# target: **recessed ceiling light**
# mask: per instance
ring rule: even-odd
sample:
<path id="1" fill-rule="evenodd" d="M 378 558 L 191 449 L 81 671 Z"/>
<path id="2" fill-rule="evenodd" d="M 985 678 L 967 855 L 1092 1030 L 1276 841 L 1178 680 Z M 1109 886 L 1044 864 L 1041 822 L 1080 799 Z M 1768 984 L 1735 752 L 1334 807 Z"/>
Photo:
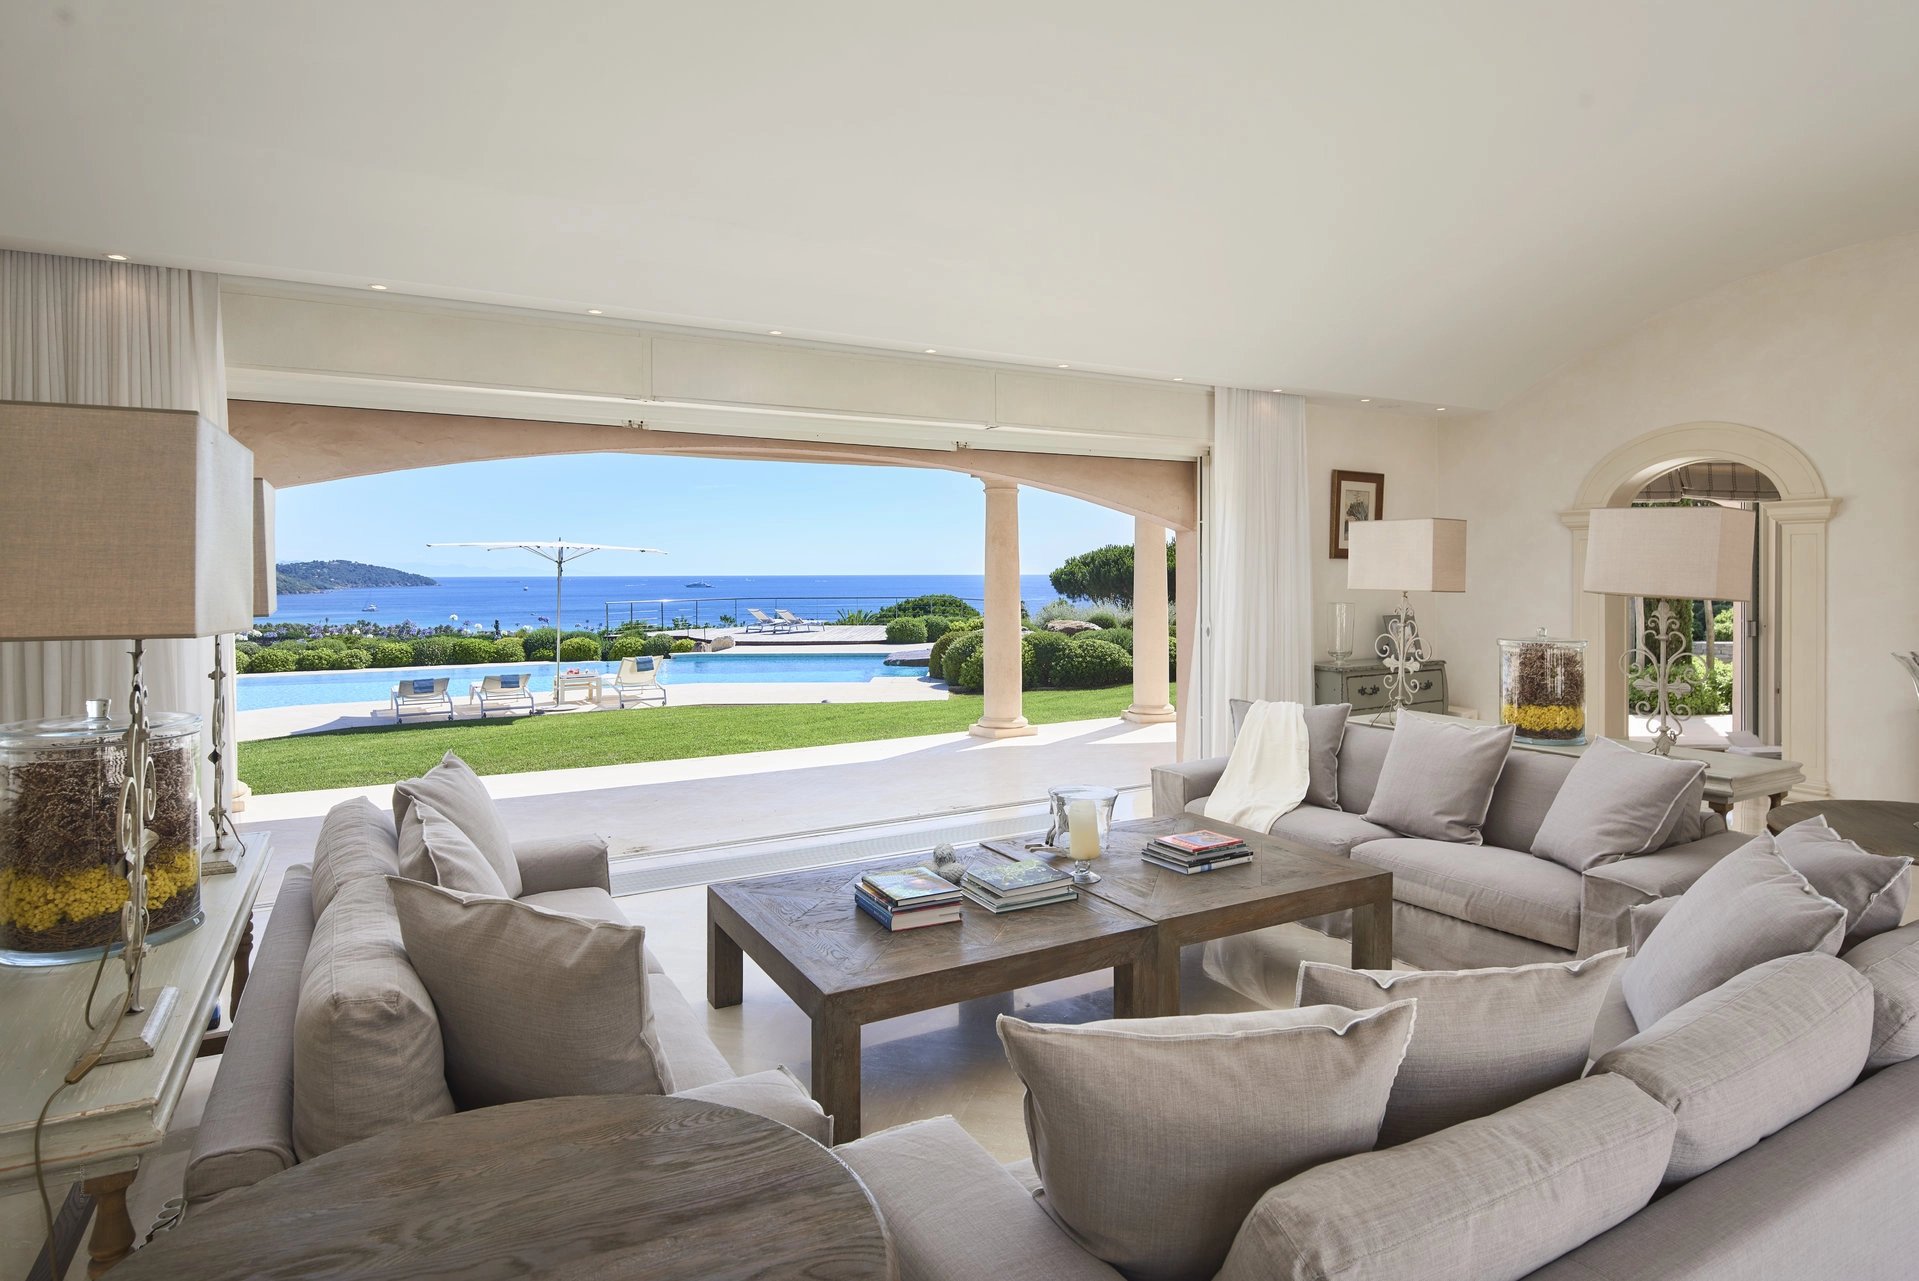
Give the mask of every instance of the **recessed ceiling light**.
<path id="1" fill-rule="evenodd" d="M 103 255 L 109 260 L 119 262 L 128 261 L 128 256 L 120 253 L 110 253 Z"/>
<path id="2" fill-rule="evenodd" d="M 1061 363 L 1056 366 L 1057 368 L 1062 369 L 1066 369 L 1070 367 L 1068 364 Z"/>
<path id="3" fill-rule="evenodd" d="M 1371 398 L 1360 398 L 1360 403 L 1371 403 Z"/>
<path id="4" fill-rule="evenodd" d="M 1174 381 L 1184 381 L 1184 377 L 1177 377 L 1177 376 L 1172 379 Z"/>
<path id="5" fill-rule="evenodd" d="M 1283 394 L 1283 389 L 1275 388 L 1270 390 L 1272 394 Z"/>
<path id="6" fill-rule="evenodd" d="M 1447 412 L 1446 407 L 1438 407 L 1436 412 Z"/>
<path id="7" fill-rule="evenodd" d="M 368 288 L 375 291 L 385 291 L 389 288 L 383 284 L 370 284 Z"/>
<path id="8" fill-rule="evenodd" d="M 782 331 L 778 330 L 768 330 L 768 334 L 772 336 L 781 336 Z"/>
<path id="9" fill-rule="evenodd" d="M 588 309 L 586 314 L 598 316 L 604 314 L 602 309 Z"/>
<path id="10" fill-rule="evenodd" d="M 937 354 L 936 349 L 928 348 L 923 350 L 923 354 Z"/>

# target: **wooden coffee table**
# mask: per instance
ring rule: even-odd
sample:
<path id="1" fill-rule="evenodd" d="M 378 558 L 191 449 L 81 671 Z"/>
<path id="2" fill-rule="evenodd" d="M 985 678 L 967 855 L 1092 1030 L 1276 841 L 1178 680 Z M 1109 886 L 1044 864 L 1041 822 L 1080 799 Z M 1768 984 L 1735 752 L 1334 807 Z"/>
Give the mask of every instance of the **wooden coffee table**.
<path id="1" fill-rule="evenodd" d="M 803 1276 L 888 1281 L 897 1277 L 897 1263 L 872 1198 L 857 1176 L 830 1152 L 786 1126 L 734 1108 L 668 1096 L 604 1095 L 508 1104 L 406 1125 L 319 1156 L 201 1208 L 113 1270 L 115 1279 L 258 1277 L 387 1279 L 524 1277 L 669 1281 Z"/>
<path id="2" fill-rule="evenodd" d="M 967 901 L 962 922 L 891 934 L 854 906 L 854 881 L 873 867 L 910 866 L 920 861 L 911 857 L 857 866 L 850 865 L 712 884 L 708 889 L 708 1000 L 715 1009 L 741 1003 L 744 952 L 811 1018 L 811 1087 L 813 1097 L 834 1120 L 836 1143 L 859 1138 L 861 1028 L 868 1023 L 1108 968 L 1116 970 L 1115 1010 L 1122 1017 L 1152 1012 L 1134 1007 L 1135 995 L 1156 992 L 1163 982 L 1146 969 L 1153 963 L 1153 923 L 1103 899 L 1083 894 L 1078 901 L 996 916 Z M 967 862 L 997 858 L 975 847 L 960 852 Z"/>
<path id="3" fill-rule="evenodd" d="M 716 1009 L 742 1001 L 743 953 L 752 958 L 812 1020 L 812 1095 L 834 1119 L 836 1143 L 859 1137 L 860 1028 L 868 1023 L 1112 967 L 1115 1017 L 1151 1017 L 1179 1012 L 1180 949 L 1186 945 L 1344 910 L 1353 910 L 1352 964 L 1360 968 L 1391 968 L 1391 873 L 1274 838 L 1188 817 L 1116 824 L 1109 855 L 1096 865 L 1103 880 L 1083 890 L 1078 901 L 995 916 L 967 901 L 962 922 L 891 935 L 854 907 L 853 884 L 873 866 L 911 866 L 912 858 L 712 884 L 708 891 L 708 1000 Z M 1137 852 L 1156 834 L 1202 827 L 1242 834 L 1257 851 L 1251 864 L 1187 877 L 1143 862 Z M 1025 857 L 1023 841 L 996 841 L 958 851 L 963 862 Z"/>
<path id="4" fill-rule="evenodd" d="M 1392 874 L 1348 858 L 1324 854 L 1279 838 L 1191 815 L 1117 823 L 1110 834 L 1106 855 L 1093 865 L 1102 879 L 1085 892 L 1155 923 L 1149 962 L 1135 971 L 1150 976 L 1151 990 L 1128 992 L 1134 1016 L 1165 1016 L 1180 1013 L 1180 951 L 1185 946 L 1350 909 L 1352 913 L 1351 963 L 1355 969 L 1392 968 Z M 1252 863 L 1187 876 L 1146 862 L 1138 856 L 1149 840 L 1160 835 L 1203 829 L 1239 836 L 1254 850 Z M 995 841 L 987 847 L 1005 853 L 1011 843 Z"/>

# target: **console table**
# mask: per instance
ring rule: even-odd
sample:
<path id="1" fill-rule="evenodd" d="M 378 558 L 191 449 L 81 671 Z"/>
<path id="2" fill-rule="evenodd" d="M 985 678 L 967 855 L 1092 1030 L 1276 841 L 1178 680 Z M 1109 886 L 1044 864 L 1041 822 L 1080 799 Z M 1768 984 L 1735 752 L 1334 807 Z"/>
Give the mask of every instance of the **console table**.
<path id="1" fill-rule="evenodd" d="M 254 832 L 234 873 L 202 878 L 203 924 L 151 950 L 144 969 L 148 987 L 174 986 L 181 993 L 152 1057 L 99 1066 L 55 1099 L 41 1133 L 42 1167 L 55 1214 L 59 1216 L 70 1184 L 81 1182 L 97 1210 L 89 1248 L 95 1278 L 130 1251 L 135 1240 L 125 1197 L 143 1158 L 158 1147 L 164 1137 L 229 970 L 250 949 L 252 910 L 269 856 L 267 835 Z M 75 963 L 56 967 L 0 969 L 0 1008 L 6 1012 L 7 1035 L 0 1039 L 0 1281 L 25 1277 L 46 1241 L 34 1164 L 34 1121 L 91 1036 L 82 1013 L 96 965 Z M 108 961 L 93 1005 L 104 1009 L 124 988 L 125 972 L 117 957 Z M 235 1004 L 244 979 L 236 972 Z"/>
<path id="2" fill-rule="evenodd" d="M 1724 815 L 1739 801 L 1765 797 L 1773 807 L 1781 805 L 1792 788 L 1805 780 L 1798 762 L 1679 747 L 1671 751 L 1672 758 L 1697 761 L 1706 765 L 1704 799 L 1715 812 Z M 1515 750 L 1539 751 L 1576 756 L 1585 752 L 1585 745 L 1535 745 L 1514 742 Z M 1651 748 L 1645 741 L 1629 740 L 1624 745 L 1643 752 Z"/>

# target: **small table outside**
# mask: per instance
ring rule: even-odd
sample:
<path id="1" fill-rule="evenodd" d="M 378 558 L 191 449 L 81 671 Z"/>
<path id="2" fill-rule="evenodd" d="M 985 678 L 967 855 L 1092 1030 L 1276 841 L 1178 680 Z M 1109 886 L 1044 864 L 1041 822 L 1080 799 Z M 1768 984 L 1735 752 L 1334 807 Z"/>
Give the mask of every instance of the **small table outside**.
<path id="1" fill-rule="evenodd" d="M 602 696 L 602 678 L 599 674 L 589 673 L 580 674 L 561 674 L 556 679 L 556 693 L 558 701 L 564 702 L 569 701 L 574 693 L 584 693 L 589 701 L 597 704 Z"/>
<path id="2" fill-rule="evenodd" d="M 1877 855 L 1892 857 L 1906 856 L 1919 860 L 1919 803 L 1865 800 L 1822 800 L 1781 805 L 1769 812 L 1767 820 L 1768 829 L 1775 834 L 1794 824 L 1823 815 L 1838 834 Z"/>
<path id="3" fill-rule="evenodd" d="M 333 1277 L 383 1281 L 423 1277 L 506 1278 L 740 1279 L 778 1274 L 892 1281 L 898 1266 L 871 1196 L 855 1174 L 824 1147 L 784 1126 L 740 1109 L 672 1097 L 611 1095 L 540 1100 L 478 1110 L 406 1125 L 307 1161 L 210 1204 L 127 1260 L 114 1274 L 120 1278 Z"/>
<path id="4" fill-rule="evenodd" d="M 996 915 L 966 901 L 961 924 L 890 934 L 854 907 L 853 884 L 873 863 L 715 883 L 708 888 L 708 1000 L 717 1009 L 742 1000 L 743 954 L 749 955 L 812 1020 L 812 1095 L 834 1121 L 836 1143 L 860 1137 L 860 1029 L 864 1024 L 1112 967 L 1115 1017 L 1149 1017 L 1178 1013 L 1180 949 L 1189 944 L 1349 909 L 1354 910 L 1353 964 L 1361 968 L 1391 968 L 1391 874 L 1351 860 L 1320 854 L 1270 836 L 1230 828 L 1256 849 L 1252 864 L 1187 876 L 1144 863 L 1136 854 L 1153 835 L 1222 825 L 1184 816 L 1118 824 L 1112 832 L 1112 854 L 1096 864 L 1103 880 L 1083 889 L 1077 902 Z M 1023 857 L 1023 842 L 993 842 L 958 850 L 962 863 Z"/>

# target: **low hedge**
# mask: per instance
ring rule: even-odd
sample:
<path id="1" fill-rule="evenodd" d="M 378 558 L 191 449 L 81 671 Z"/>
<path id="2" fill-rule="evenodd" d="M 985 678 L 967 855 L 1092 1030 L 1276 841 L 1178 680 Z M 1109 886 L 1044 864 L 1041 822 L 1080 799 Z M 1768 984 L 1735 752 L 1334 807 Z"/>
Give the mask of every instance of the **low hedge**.
<path id="1" fill-rule="evenodd" d="M 914 644 L 926 642 L 928 638 L 928 628 L 925 620 L 919 617 L 895 617 L 885 624 L 885 637 L 889 643 L 904 644 Z"/>
<path id="2" fill-rule="evenodd" d="M 330 670 L 332 665 L 333 651 L 323 648 L 313 648 L 303 650 L 293 655 L 295 668 L 302 671 Z"/>
<path id="3" fill-rule="evenodd" d="M 1094 624 L 1103 629 L 1112 629 L 1120 626 L 1120 621 L 1117 614 L 1108 610 L 1093 610 L 1087 614 L 1084 621 Z"/>
<path id="4" fill-rule="evenodd" d="M 968 659 L 980 654 L 983 650 L 983 632 L 977 629 L 959 633 L 949 633 L 943 642 L 950 641 L 942 657 L 940 675 L 949 686 L 958 689 L 969 688 L 962 682 L 962 674 Z"/>
<path id="5" fill-rule="evenodd" d="M 674 638 L 664 633 L 656 633 L 647 636 L 642 643 L 640 654 L 648 656 L 665 656 L 673 652 Z"/>
<path id="6" fill-rule="evenodd" d="M 606 656 L 610 661 L 645 655 L 645 636 L 636 631 L 623 631 L 609 642 L 606 649 Z"/>
<path id="7" fill-rule="evenodd" d="M 248 671 L 256 673 L 278 673 L 296 670 L 297 656 L 294 652 L 276 647 L 269 647 L 259 651 L 250 657 Z"/>
<path id="8" fill-rule="evenodd" d="M 452 651 L 452 639 L 444 636 L 430 636 L 420 638 L 411 642 L 413 662 L 420 665 L 442 665 L 449 662 Z"/>
<path id="9" fill-rule="evenodd" d="M 492 651 L 489 662 L 523 662 L 528 660 L 523 640 L 516 636 L 507 636 L 496 639 L 492 644 Z"/>
<path id="10" fill-rule="evenodd" d="M 458 664 L 484 664 L 493 660 L 493 644 L 491 640 L 477 637 L 460 637 L 453 641 L 451 647 L 451 662 Z"/>
<path id="11" fill-rule="evenodd" d="M 370 666 L 370 654 L 365 650 L 354 648 L 348 648 L 330 653 L 329 670 L 359 670 Z"/>
<path id="12" fill-rule="evenodd" d="M 601 657 L 601 644 L 597 638 L 577 635 L 568 635 L 560 644 L 560 657 L 562 661 L 598 661 Z"/>
<path id="13" fill-rule="evenodd" d="M 1071 642 L 1069 637 L 1062 633 L 1044 630 L 1027 633 L 1025 640 L 1026 646 L 1034 655 L 1037 683 L 1042 686 L 1048 686 L 1054 683 L 1054 668 L 1057 657 Z"/>
<path id="14" fill-rule="evenodd" d="M 921 620 L 925 629 L 926 634 L 925 639 L 930 642 L 935 642 L 952 628 L 953 620 L 943 616 L 932 616 Z"/>
<path id="15" fill-rule="evenodd" d="M 240 650 L 236 647 L 234 658 L 234 667 L 236 674 L 245 674 L 251 670 L 251 659 L 252 655 L 249 651 Z"/>
<path id="16" fill-rule="evenodd" d="M 670 648 L 670 653 L 675 654 L 691 653 L 697 651 L 697 642 L 689 638 L 680 638 L 673 641 Z"/>
<path id="17" fill-rule="evenodd" d="M 370 652 L 371 665 L 380 668 L 398 668 L 412 665 L 414 661 L 414 652 L 411 644 L 399 641 L 382 641 L 375 644 Z"/>
<path id="18" fill-rule="evenodd" d="M 1132 657 L 1118 646 L 1092 636 L 1083 636 L 1074 640 L 1057 655 L 1053 664 L 1053 683 L 1059 687 L 1071 689 L 1096 688 L 1125 683 L 1132 679 Z"/>
<path id="19" fill-rule="evenodd" d="M 1133 649 L 1134 641 L 1134 634 L 1131 629 L 1124 627 L 1115 627 L 1097 632 L 1097 638 L 1119 647 L 1130 655 Z M 1094 635 L 1088 632 L 1081 635 Z"/>

